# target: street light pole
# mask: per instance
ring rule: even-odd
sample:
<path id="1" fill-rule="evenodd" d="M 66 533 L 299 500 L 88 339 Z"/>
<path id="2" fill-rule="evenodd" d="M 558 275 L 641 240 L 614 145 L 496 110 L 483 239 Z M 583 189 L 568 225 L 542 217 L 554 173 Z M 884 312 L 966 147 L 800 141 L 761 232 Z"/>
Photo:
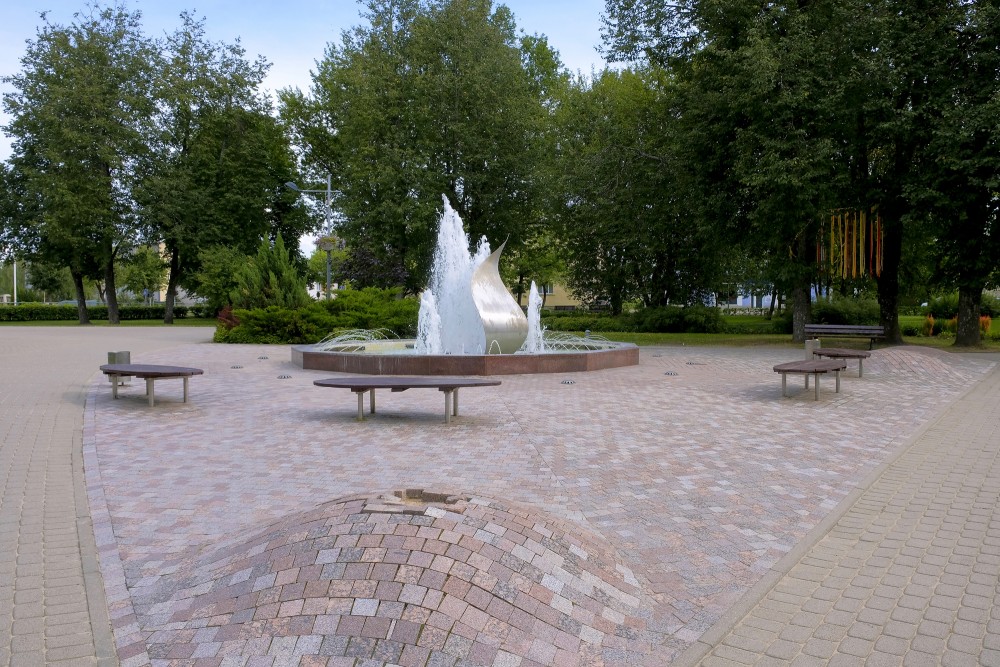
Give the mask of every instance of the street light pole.
<path id="1" fill-rule="evenodd" d="M 331 296 L 332 252 L 334 245 L 332 238 L 332 174 L 327 174 L 327 181 L 326 190 L 310 189 L 302 189 L 292 182 L 286 182 L 285 185 L 296 192 L 316 194 L 325 192 L 325 207 L 326 205 L 325 218 L 326 222 L 324 232 L 324 238 L 320 239 L 318 246 L 320 249 L 325 251 L 327 256 L 326 271 L 326 282 L 325 299 L 329 300 Z"/>

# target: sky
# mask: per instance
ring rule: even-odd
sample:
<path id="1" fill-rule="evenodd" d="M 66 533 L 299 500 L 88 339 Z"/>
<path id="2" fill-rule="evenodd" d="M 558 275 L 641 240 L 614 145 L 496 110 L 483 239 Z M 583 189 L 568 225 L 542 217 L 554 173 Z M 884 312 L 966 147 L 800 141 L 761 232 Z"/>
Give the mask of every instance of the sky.
<path id="1" fill-rule="evenodd" d="M 261 54 L 272 64 L 264 86 L 272 91 L 287 87 L 309 88 L 316 61 L 322 59 L 327 43 L 339 43 L 342 32 L 362 22 L 359 13 L 363 7 L 353 0 L 337 0 L 305 2 L 301 0 L 203 0 L 191 3 L 157 0 L 122 0 L 128 9 L 141 11 L 146 34 L 157 37 L 173 31 L 179 24 L 179 14 L 186 10 L 199 17 L 205 17 L 207 35 L 211 40 L 230 43 L 239 38 L 250 60 Z M 604 9 L 604 0 L 504 0 L 504 4 L 513 11 L 518 28 L 526 34 L 544 34 L 569 70 L 587 73 L 605 64 L 595 49 L 600 42 L 600 17 Z M 87 0 L 23 0 L 6 2 L 0 10 L 0 77 L 21 72 L 20 58 L 24 55 L 26 40 L 33 40 L 41 23 L 39 13 L 47 10 L 49 23 L 72 24 L 73 14 L 86 8 Z M 10 156 L 10 140 L 0 132 L 0 160 Z M 0 111 L 0 125 L 9 122 L 9 117 Z M 0 83 L 0 91 L 8 92 L 11 87 Z"/>

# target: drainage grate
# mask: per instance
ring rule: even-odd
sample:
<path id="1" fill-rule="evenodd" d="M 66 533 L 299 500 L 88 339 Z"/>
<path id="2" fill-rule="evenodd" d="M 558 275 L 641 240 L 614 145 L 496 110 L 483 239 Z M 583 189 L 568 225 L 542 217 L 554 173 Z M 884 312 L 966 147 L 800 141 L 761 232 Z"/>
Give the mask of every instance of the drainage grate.
<path id="1" fill-rule="evenodd" d="M 678 374 L 677 372 L 673 371 L 666 371 L 664 374 L 664 375 L 669 376 L 677 376 Z"/>
<path id="2" fill-rule="evenodd" d="M 706 364 L 702 362 L 698 362 L 688 361 L 690 362 L 686 362 L 686 365 L 698 366 L 702 365 L 706 365 Z"/>
<path id="3" fill-rule="evenodd" d="M 244 367 L 241 365 L 232 365 L 231 368 L 234 369 L 241 369 Z"/>
<path id="4" fill-rule="evenodd" d="M 266 360 L 270 358 L 267 356 L 259 356 L 258 359 L 261 360 Z"/>
<path id="5" fill-rule="evenodd" d="M 279 379 L 289 379 L 293 376 L 287 375 L 280 375 L 276 377 Z"/>
<path id="6" fill-rule="evenodd" d="M 575 381 L 571 380 L 565 380 L 561 381 L 561 384 L 567 385 L 571 385 L 575 384 Z"/>

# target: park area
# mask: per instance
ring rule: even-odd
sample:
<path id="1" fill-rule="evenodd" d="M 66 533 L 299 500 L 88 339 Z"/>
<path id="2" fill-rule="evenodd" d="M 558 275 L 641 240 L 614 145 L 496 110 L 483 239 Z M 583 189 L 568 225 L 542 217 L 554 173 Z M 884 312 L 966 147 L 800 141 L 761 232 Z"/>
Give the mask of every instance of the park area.
<path id="1" fill-rule="evenodd" d="M 312 385 L 323 374 L 291 365 L 287 347 L 194 344 L 142 356 L 143 363 L 182 363 L 203 368 L 186 403 L 167 384 L 150 410 L 138 385 L 115 402 L 103 377 L 90 383 L 83 442 L 87 484 L 117 649 L 124 663 L 167 660 L 174 664 L 257 664 L 246 657 L 292 665 L 305 656 L 340 666 L 334 657 L 382 660 L 383 664 L 662 665 L 677 659 L 836 509 L 866 477 L 994 367 L 993 355 L 960 355 L 914 347 L 878 348 L 867 362 L 863 379 L 846 373 L 839 395 L 828 386 L 820 403 L 799 388 L 783 399 L 771 365 L 802 355 L 796 348 L 644 347 L 639 366 L 591 373 L 503 377 L 502 386 L 478 389 L 464 400 L 462 416 L 445 426 L 435 392 L 405 392 L 380 403 L 378 414 L 359 424 L 352 399 Z M 392 493 L 409 489 L 459 501 L 455 508 L 429 501 L 408 505 L 391 500 Z"/>

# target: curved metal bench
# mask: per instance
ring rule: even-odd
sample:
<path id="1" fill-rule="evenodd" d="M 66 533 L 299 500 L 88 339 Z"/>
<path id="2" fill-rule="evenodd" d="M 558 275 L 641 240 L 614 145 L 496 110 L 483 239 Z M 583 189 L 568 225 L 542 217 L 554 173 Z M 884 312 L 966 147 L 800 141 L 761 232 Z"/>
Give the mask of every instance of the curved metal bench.
<path id="1" fill-rule="evenodd" d="M 819 376 L 828 372 L 834 372 L 836 376 L 836 393 L 840 392 L 840 371 L 846 369 L 846 362 L 839 360 L 803 360 L 783 363 L 773 366 L 774 372 L 781 373 L 782 381 L 782 396 L 787 396 L 786 385 L 786 377 L 788 373 L 804 374 L 805 378 L 805 389 L 809 390 L 809 378 L 811 374 L 815 379 L 815 400 L 819 399 L 820 388 L 819 383 Z"/>
<path id="2" fill-rule="evenodd" d="M 364 421 L 363 396 L 368 391 L 370 398 L 370 413 L 375 414 L 375 399 L 374 390 L 387 388 L 394 392 L 399 392 L 414 388 L 435 388 L 445 393 L 445 423 L 450 423 L 452 416 L 458 416 L 458 389 L 468 387 L 494 386 L 502 384 L 500 380 L 477 377 L 402 376 L 365 375 L 329 378 L 314 381 L 314 385 L 324 387 L 347 388 L 358 395 L 358 421 Z"/>
<path id="3" fill-rule="evenodd" d="M 158 379 L 171 378 L 183 378 L 183 402 L 187 403 L 188 395 L 188 380 L 191 376 L 203 374 L 203 370 L 196 368 L 162 365 L 140 364 L 106 364 L 100 366 L 100 370 L 111 378 L 113 398 L 117 400 L 119 383 L 122 377 L 135 377 L 145 379 L 146 383 L 146 391 L 149 406 L 154 406 L 154 381 Z"/>

